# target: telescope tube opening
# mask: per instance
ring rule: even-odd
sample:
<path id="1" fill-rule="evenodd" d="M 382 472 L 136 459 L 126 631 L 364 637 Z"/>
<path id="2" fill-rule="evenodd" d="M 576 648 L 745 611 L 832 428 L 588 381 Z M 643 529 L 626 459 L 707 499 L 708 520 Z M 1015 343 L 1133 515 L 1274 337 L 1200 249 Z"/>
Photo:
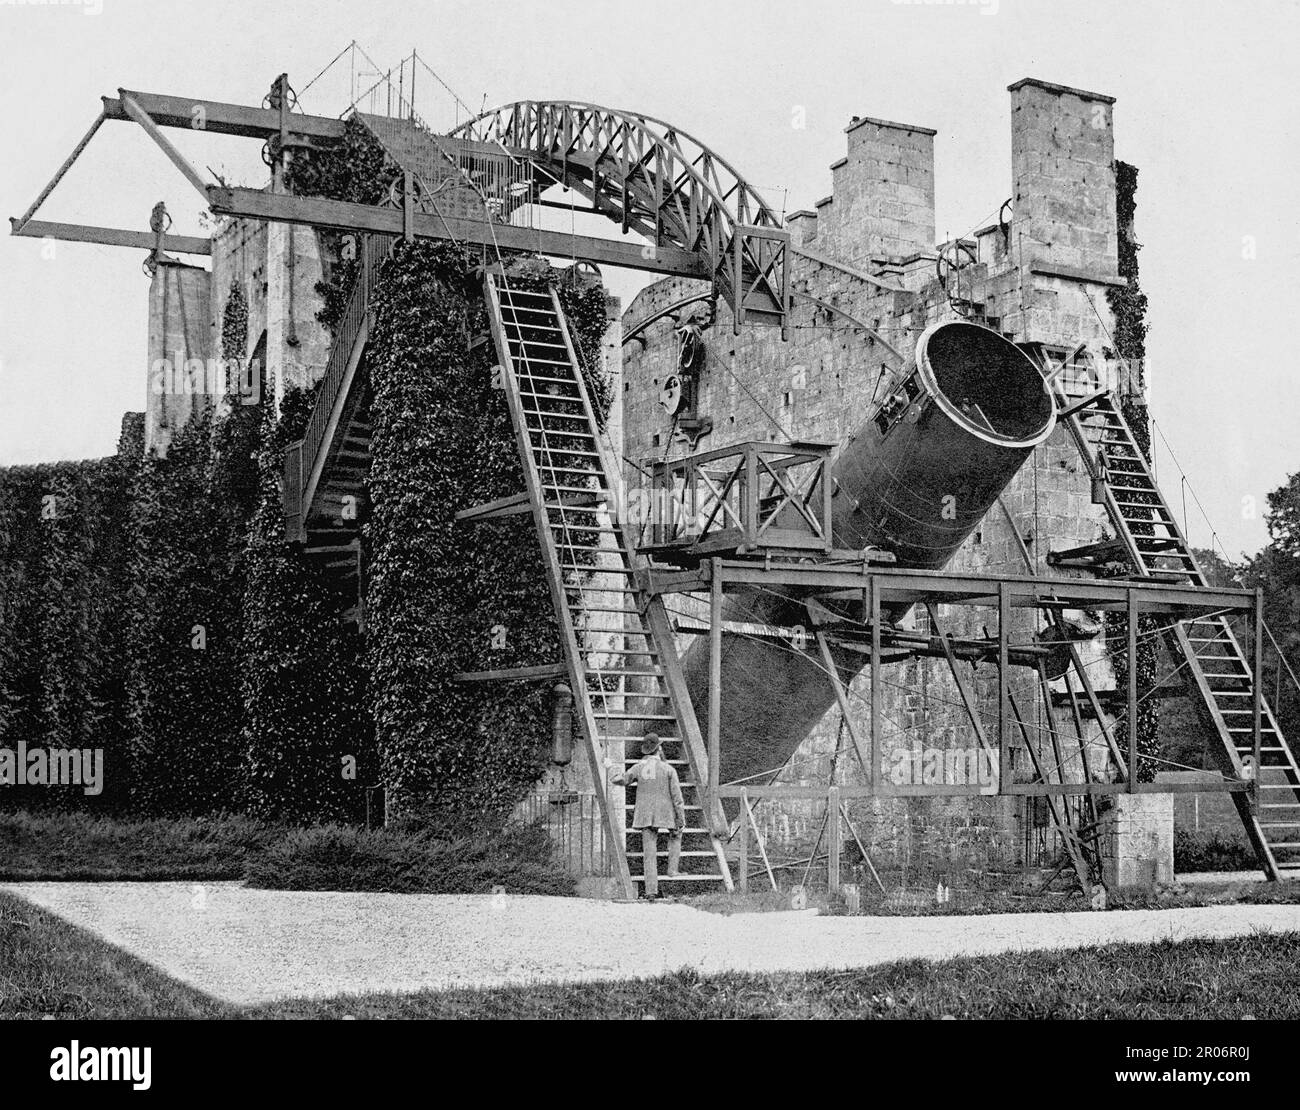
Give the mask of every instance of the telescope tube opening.
<path id="1" fill-rule="evenodd" d="M 1031 446 L 1045 439 L 1055 424 L 1055 406 L 1043 375 L 1025 353 L 994 330 L 970 323 L 950 322 L 933 326 L 922 335 L 917 346 L 917 363 L 937 402 L 953 420 L 982 438 L 1008 445 Z"/>

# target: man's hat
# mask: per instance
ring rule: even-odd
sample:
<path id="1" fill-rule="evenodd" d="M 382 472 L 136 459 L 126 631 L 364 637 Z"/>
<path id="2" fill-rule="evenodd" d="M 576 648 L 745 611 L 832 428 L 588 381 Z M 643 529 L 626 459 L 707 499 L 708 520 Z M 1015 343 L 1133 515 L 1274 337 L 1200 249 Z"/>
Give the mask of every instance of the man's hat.
<path id="1" fill-rule="evenodd" d="M 642 755 L 647 756 L 653 754 L 661 748 L 661 740 L 657 734 L 652 732 L 645 734 L 641 742 L 640 749 Z"/>

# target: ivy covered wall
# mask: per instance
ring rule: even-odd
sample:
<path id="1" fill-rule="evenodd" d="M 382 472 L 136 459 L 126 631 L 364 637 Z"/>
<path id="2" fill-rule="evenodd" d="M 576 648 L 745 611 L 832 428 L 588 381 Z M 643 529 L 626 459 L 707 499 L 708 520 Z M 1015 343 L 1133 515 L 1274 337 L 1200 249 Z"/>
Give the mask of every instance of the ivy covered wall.
<path id="1" fill-rule="evenodd" d="M 533 665 L 562 658 L 539 545 L 529 516 L 513 516 L 471 524 L 454 521 L 458 510 L 520 492 L 525 485 L 503 392 L 491 385 L 496 357 L 489 335 L 481 273 L 470 258 L 447 244 L 417 243 L 401 249 L 388 264 L 378 288 L 366 366 L 372 386 L 373 460 L 369 483 L 372 510 L 366 533 L 371 556 L 367 656 L 382 769 L 395 809 L 441 826 L 499 822 L 545 770 L 549 738 L 547 691 L 543 684 L 465 684 L 452 681 L 455 672 Z M 606 325 L 603 289 L 559 287 L 580 350 L 597 353 Z M 595 406 L 607 414 L 611 389 L 599 365 L 589 360 L 584 368 Z"/>
<path id="2" fill-rule="evenodd" d="M 0 468 L 0 744 L 12 748 L 20 739 L 37 746 L 104 748 L 106 760 L 125 763 L 128 728 L 126 625 L 121 616 L 126 608 L 130 558 L 124 523 L 129 516 L 133 464 L 128 457 Z M 13 784 L 0 790 L 0 805 L 9 798 L 28 806 L 79 804 L 85 796 L 79 788 L 19 787 Z M 120 777 L 109 780 L 95 804 L 106 806 L 121 804 L 128 781 Z"/>
<path id="3" fill-rule="evenodd" d="M 1105 354 L 1125 361 L 1130 371 L 1130 388 L 1122 395 L 1120 406 L 1141 452 L 1151 461 L 1151 434 L 1145 398 L 1145 351 L 1147 299 L 1139 284 L 1138 252 L 1140 248 L 1134 229 L 1138 168 L 1124 162 L 1116 161 L 1116 195 L 1118 234 L 1118 271 L 1128 284 L 1106 289 L 1115 324 L 1115 349 Z M 1160 767 L 1153 758 L 1160 750 L 1159 730 L 1160 706 L 1158 699 L 1147 696 L 1158 683 L 1160 648 L 1157 620 L 1148 616 L 1139 617 L 1137 662 L 1139 703 L 1137 725 L 1139 781 L 1150 781 Z M 1106 616 L 1106 637 L 1115 671 L 1116 689 L 1126 690 L 1130 665 L 1127 652 L 1128 619 L 1124 613 L 1108 612 Z M 1128 745 L 1129 721 L 1121 717 L 1116 727 L 1121 748 Z M 1125 563 L 1122 573 L 1133 574 L 1136 569 Z"/>
<path id="4" fill-rule="evenodd" d="M 504 394 L 492 386 L 495 361 L 482 291 L 484 251 L 421 241 L 399 245 L 378 279 L 363 378 L 372 395 L 373 451 L 363 543 L 368 565 L 365 633 L 344 622 L 340 600 L 304 553 L 285 542 L 280 483 L 285 447 L 302 435 L 315 392 L 289 390 L 277 415 L 271 404 L 226 406 L 183 429 L 164 458 L 143 455 L 137 428 L 116 458 L 0 471 L 0 741 L 106 748 L 106 805 L 151 816 L 233 810 L 294 822 L 362 819 L 368 785 L 389 789 L 390 812 L 457 833 L 499 822 L 540 777 L 548 761 L 550 719 L 546 684 L 456 684 L 454 673 L 559 661 L 560 646 L 538 545 L 529 516 L 457 524 L 459 509 L 519 492 L 525 486 Z M 354 123 L 340 148 L 297 159 L 289 180 L 300 191 L 371 203 L 383 198 L 395 168 L 364 130 Z M 596 410 L 603 420 L 614 398 L 599 361 L 608 316 L 600 285 L 570 283 L 540 260 L 528 264 L 529 282 L 558 288 Z M 355 243 L 333 236 L 319 318 L 332 326 L 355 278 Z M 230 288 L 222 316 L 222 357 L 247 356 L 249 310 L 239 287 Z M 92 805 L 75 787 L 60 804 Z M 33 804 L 16 794 L 0 793 L 0 805 Z"/>

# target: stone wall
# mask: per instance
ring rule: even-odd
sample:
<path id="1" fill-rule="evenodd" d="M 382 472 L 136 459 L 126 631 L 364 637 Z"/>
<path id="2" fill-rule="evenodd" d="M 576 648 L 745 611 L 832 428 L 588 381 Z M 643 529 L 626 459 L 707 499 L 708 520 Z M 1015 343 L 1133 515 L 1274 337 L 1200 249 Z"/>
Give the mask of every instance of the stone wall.
<path id="1" fill-rule="evenodd" d="M 1101 837 L 1104 886 L 1112 890 L 1137 889 L 1172 883 L 1174 879 L 1173 856 L 1174 796 L 1169 794 L 1116 794 L 1111 796 L 1111 806 L 1102 814 Z"/>
<path id="2" fill-rule="evenodd" d="M 314 288 L 325 274 L 319 235 L 311 228 L 238 219 L 226 220 L 213 237 L 211 323 L 214 350 L 219 350 L 223 312 L 232 284 L 242 289 L 249 307 L 247 359 L 260 349 L 265 359 L 264 373 L 265 389 L 278 406 L 287 387 L 307 387 L 321 376 L 329 356 L 330 333 L 315 319 L 322 303 Z"/>
<path id="3" fill-rule="evenodd" d="M 789 218 L 791 237 L 815 255 L 792 258 L 794 305 L 788 342 L 774 328 L 748 327 L 735 336 L 726 304 L 692 303 L 676 314 L 717 314 L 705 335 L 709 355 L 699 383 L 698 412 L 713 419 L 713 432 L 698 442 L 701 451 L 744 440 L 845 442 L 869 417 L 896 360 L 888 347 L 908 356 L 926 325 L 961 317 L 935 276 L 933 129 L 860 117 L 847 127 L 847 155 L 832 167 L 833 194 Z M 960 278 L 960 308 L 1016 341 L 1037 341 L 1068 351 L 1086 343 L 1093 355 L 1103 357 L 1113 323 L 1104 294 L 1117 269 L 1111 98 L 1027 79 L 1012 86 L 1012 203 L 999 223 L 973 231 Z M 880 862 L 945 870 L 1015 858 L 1025 831 L 1025 807 L 1012 798 L 918 798 L 855 803 L 857 827 Z M 1046 554 L 1101 538 L 1105 509 L 1092 505 L 1087 470 L 1063 427 L 1035 451 L 1003 496 L 1036 574 L 1047 574 Z M 914 659 L 884 671 L 885 768 L 901 749 L 970 749 L 976 742 L 951 675 L 941 661 Z M 624 455 L 634 461 L 689 453 L 658 400 L 663 381 L 675 368 L 674 320 L 666 316 L 626 345 L 623 393 Z M 837 780 L 863 782 L 837 710 L 832 710 L 804 741 L 780 780 L 826 784 L 838 743 Z M 1000 508 L 993 510 L 951 563 L 949 569 L 1015 575 L 1028 573 L 1013 527 Z M 759 815 L 778 853 L 805 854 L 820 826 L 822 805 L 766 803 Z M 648 287 L 628 306 L 625 330 L 709 287 L 703 283 L 670 278 Z M 1016 671 L 1012 686 L 1036 737 L 1046 736 L 1048 713 L 1071 742 L 1074 729 L 1064 710 L 1042 704 L 1033 672 Z M 943 613 L 951 631 L 976 635 L 997 623 L 992 611 L 954 608 Z M 986 728 L 996 736 L 997 705 L 995 669 L 985 666 L 974 676 Z M 1102 690 L 1114 684 L 1100 639 L 1080 645 L 1091 675 Z M 849 690 L 853 715 L 865 731 L 870 708 L 866 676 Z M 1026 642 L 1042 623 L 1035 613 L 1017 610 L 1011 635 Z M 877 276 L 898 288 L 884 291 L 834 263 Z M 673 607 L 700 617 L 702 606 L 674 597 Z M 1066 777 L 1083 779 L 1076 743 Z M 624 478 L 635 488 L 640 478 L 629 465 Z M 1017 763 L 1021 775 L 1031 770 L 1022 751 Z M 1084 722 L 1095 748 L 1097 723 Z"/>
<path id="4" fill-rule="evenodd" d="M 149 298 L 144 450 L 165 455 L 174 436 L 197 414 L 211 408 L 214 398 L 210 392 L 206 365 L 212 351 L 209 323 L 211 276 L 208 270 L 164 259 L 157 264 L 151 279 Z"/>
<path id="5" fill-rule="evenodd" d="M 179 378 L 161 379 L 154 373 L 158 359 L 174 360 L 176 351 L 183 351 L 185 359 L 222 360 L 222 319 L 232 286 L 242 290 L 248 305 L 247 347 L 241 357 L 264 359 L 260 379 L 268 399 L 278 405 L 286 388 L 310 386 L 323 374 L 330 348 L 330 334 L 315 318 L 322 304 L 315 288 L 325 272 L 318 234 L 309 228 L 229 218 L 212 235 L 211 270 L 168 261 L 159 264 L 151 285 L 149 328 L 149 392 L 145 423 L 145 449 L 164 453 L 173 436 L 202 406 L 222 414 L 235 402 L 228 374 L 221 372 L 221 388 L 213 392 L 213 374 L 207 373 L 203 391 L 187 391 Z"/>

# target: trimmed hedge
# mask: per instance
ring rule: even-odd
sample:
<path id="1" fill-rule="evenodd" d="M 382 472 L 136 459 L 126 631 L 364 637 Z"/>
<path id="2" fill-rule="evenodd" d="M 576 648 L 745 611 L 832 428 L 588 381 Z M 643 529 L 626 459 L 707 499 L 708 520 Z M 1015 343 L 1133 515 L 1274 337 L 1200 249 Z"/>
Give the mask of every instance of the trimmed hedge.
<path id="1" fill-rule="evenodd" d="M 0 813 L 0 881 L 118 881 L 229 880 L 242 878 L 248 858 L 270 845 L 284 830 L 237 815 L 177 819 L 127 820 L 95 816 L 83 813 L 16 813 Z"/>
<path id="2" fill-rule="evenodd" d="M 1196 833 L 1180 828 L 1175 830 L 1174 843 L 1174 867 L 1177 874 L 1196 872 L 1207 872 L 1258 871 L 1260 865 L 1250 844 L 1241 836 L 1227 836 L 1220 832 Z"/>
<path id="3" fill-rule="evenodd" d="M 575 882 L 554 859 L 552 842 L 544 831 L 530 827 L 492 835 L 441 840 L 426 833 L 389 829 L 373 832 L 338 825 L 294 830 L 249 860 L 246 876 L 248 886 L 277 890 L 414 892 L 444 894 L 478 894 L 502 891 L 511 894 L 574 895 Z"/>

